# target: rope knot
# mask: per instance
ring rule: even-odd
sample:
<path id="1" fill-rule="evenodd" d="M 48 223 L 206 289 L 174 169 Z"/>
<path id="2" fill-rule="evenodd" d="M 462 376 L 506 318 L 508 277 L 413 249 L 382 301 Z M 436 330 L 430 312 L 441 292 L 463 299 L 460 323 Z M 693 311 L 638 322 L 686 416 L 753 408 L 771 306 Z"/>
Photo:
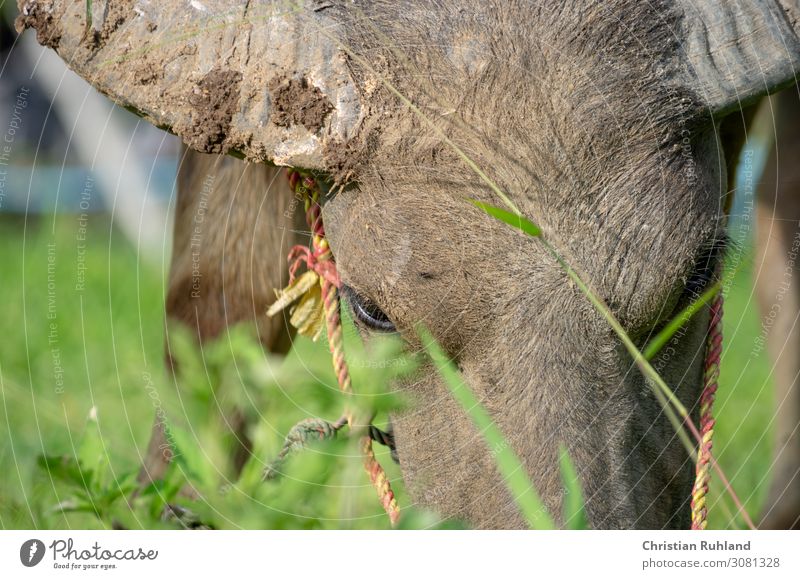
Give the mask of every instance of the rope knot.
<path id="1" fill-rule="evenodd" d="M 265 468 L 263 476 L 264 480 L 270 480 L 275 478 L 279 475 L 284 464 L 289 456 L 307 447 L 311 442 L 327 440 L 333 438 L 346 422 L 343 418 L 333 424 L 322 419 L 312 418 L 307 418 L 294 425 L 286 436 L 281 450 L 275 459 Z"/>
<path id="2" fill-rule="evenodd" d="M 266 312 L 271 316 L 292 305 L 290 322 L 297 328 L 299 333 L 317 339 L 325 325 L 334 369 L 340 389 L 347 397 L 352 395 L 351 379 L 345 358 L 338 289 L 341 284 L 333 255 L 325 235 L 320 204 L 320 189 L 314 178 L 291 168 L 287 172 L 290 186 L 297 197 L 304 198 L 307 222 L 312 234 L 311 248 L 298 245 L 293 247 L 289 254 L 289 285 L 277 293 L 277 299 Z M 352 411 L 348 408 L 336 424 L 317 419 L 305 419 L 291 429 L 277 458 L 265 470 L 264 479 L 274 478 L 289 454 L 305 447 L 310 439 L 330 439 L 346 424 L 352 427 L 354 423 Z M 399 510 L 390 482 L 372 449 L 372 437 L 364 436 L 361 441 L 365 468 L 392 523 L 396 523 L 399 517 Z M 390 444 L 394 457 L 393 438 L 383 432 L 383 444 Z M 306 271 L 298 277 L 297 272 L 304 263 Z"/>
<path id="3" fill-rule="evenodd" d="M 340 280 L 332 258 L 332 253 L 326 241 L 323 240 L 324 244 L 316 244 L 312 250 L 305 246 L 295 245 L 290 251 L 288 260 L 291 264 L 289 269 L 290 283 L 294 281 L 296 277 L 297 271 L 302 264 L 305 264 L 307 270 L 315 272 L 319 277 L 338 288 L 340 287 Z"/>

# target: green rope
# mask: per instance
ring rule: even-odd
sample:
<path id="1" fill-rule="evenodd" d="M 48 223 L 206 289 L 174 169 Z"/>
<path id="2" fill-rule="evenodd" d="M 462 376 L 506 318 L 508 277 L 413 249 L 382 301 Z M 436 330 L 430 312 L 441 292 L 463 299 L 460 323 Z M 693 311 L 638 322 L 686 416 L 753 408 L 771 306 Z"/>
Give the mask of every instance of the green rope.
<path id="1" fill-rule="evenodd" d="M 263 476 L 264 480 L 272 480 L 282 473 L 282 468 L 289 456 L 306 448 L 311 442 L 329 440 L 335 437 L 339 429 L 346 424 L 346 420 L 340 419 L 334 423 L 314 418 L 308 418 L 299 422 L 292 427 L 285 438 L 283 446 L 275 459 L 265 468 Z"/>

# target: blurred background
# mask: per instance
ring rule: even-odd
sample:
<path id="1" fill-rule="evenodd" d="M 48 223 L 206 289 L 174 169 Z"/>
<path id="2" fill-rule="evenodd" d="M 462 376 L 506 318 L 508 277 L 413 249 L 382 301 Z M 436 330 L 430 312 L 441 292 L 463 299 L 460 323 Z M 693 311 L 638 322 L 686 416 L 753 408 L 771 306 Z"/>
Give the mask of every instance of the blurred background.
<path id="1" fill-rule="evenodd" d="M 15 2 L 0 3 L 0 140 L 0 218 L 0 318 L 4 329 L 0 351 L 0 528 L 40 527 L 73 528 L 109 526 L 109 522 L 79 509 L 57 509 L 67 500 L 80 505 L 69 474 L 42 469 L 42 457 L 75 456 L 93 425 L 99 423 L 103 448 L 116 488 L 124 473 L 136 472 L 148 440 L 155 410 L 151 387 L 164 381 L 163 354 L 165 275 L 169 263 L 171 236 L 170 216 L 173 204 L 178 147 L 175 139 L 108 101 L 68 70 L 53 52 L 40 48 L 30 32 L 19 39 L 14 31 Z M 754 344 L 761 328 L 752 290 L 752 225 L 747 217 L 754 192 L 744 185 L 745 173 L 730 224 L 737 262 L 726 305 L 725 348 L 717 407 L 716 455 L 751 513 L 757 513 L 768 489 L 772 442 L 773 393 L 770 362 L 764 349 L 757 353 Z M 362 490 L 369 498 L 362 510 L 339 503 L 332 523 L 323 523 L 309 512 L 293 520 L 276 519 L 275 508 L 264 507 L 254 513 L 246 501 L 221 526 L 379 526 L 380 509 L 369 489 Z M 719 500 L 720 484 L 712 484 L 711 527 L 723 529 L 741 524 Z M 753 134 L 747 148 L 752 160 L 739 169 L 758 174 L 768 140 Z M 329 410 L 337 402 L 311 392 L 305 409 Z M 268 447 L 273 451 L 293 419 L 272 427 Z M 299 355 L 312 356 L 319 351 L 301 343 Z M 129 520 L 127 526 L 152 526 L 148 521 Z M 357 477 L 349 482 L 357 486 L 364 482 Z"/>
<path id="2" fill-rule="evenodd" d="M 58 487 L 37 468 L 37 456 L 73 452 L 91 407 L 99 408 L 110 452 L 137 461 L 133 448 L 146 446 L 154 411 L 143 385 L 143 372 L 162 372 L 164 273 L 168 266 L 171 238 L 169 222 L 178 148 L 177 140 L 111 103 L 65 67 L 56 54 L 40 47 L 30 33 L 18 38 L 12 25 L 17 10 L 15 1 L 0 3 L 0 132 L 10 148 L 0 169 L 0 317 L 6 332 L 0 348 L 0 473 L 0 527 L 9 528 L 73 525 L 67 519 L 49 522 L 43 511 L 59 502 Z"/>

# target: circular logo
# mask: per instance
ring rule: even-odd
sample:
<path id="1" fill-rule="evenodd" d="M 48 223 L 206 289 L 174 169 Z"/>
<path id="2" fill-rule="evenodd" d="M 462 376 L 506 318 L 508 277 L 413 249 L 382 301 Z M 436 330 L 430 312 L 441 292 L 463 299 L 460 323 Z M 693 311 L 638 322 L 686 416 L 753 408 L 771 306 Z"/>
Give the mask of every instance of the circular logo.
<path id="1" fill-rule="evenodd" d="M 30 539 L 23 543 L 20 549 L 20 559 L 23 565 L 27 567 L 32 567 L 41 562 L 45 554 L 45 546 L 43 542 L 37 539 Z"/>

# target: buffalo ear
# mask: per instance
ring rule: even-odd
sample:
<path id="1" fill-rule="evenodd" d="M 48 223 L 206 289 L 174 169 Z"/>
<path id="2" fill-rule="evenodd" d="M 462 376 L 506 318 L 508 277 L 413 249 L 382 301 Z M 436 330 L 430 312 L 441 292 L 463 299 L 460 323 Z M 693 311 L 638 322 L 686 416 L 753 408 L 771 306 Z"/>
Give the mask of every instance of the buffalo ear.
<path id="1" fill-rule="evenodd" d="M 682 13 L 680 37 L 683 76 L 681 83 L 697 94 L 713 115 L 719 117 L 753 102 L 765 94 L 774 92 L 797 81 L 800 70 L 800 0 L 677 0 Z"/>
<path id="2" fill-rule="evenodd" d="M 190 147 L 206 154 L 231 152 L 249 160 L 326 170 L 323 152 L 328 142 L 346 142 L 360 122 L 363 108 L 340 45 L 342 26 L 313 0 L 227 0 L 132 2 L 125 0 L 95 0 L 89 17 L 85 0 L 21 0 L 17 30 L 35 29 L 39 43 L 54 49 L 69 66 L 101 92 L 160 127 L 173 131 Z"/>

